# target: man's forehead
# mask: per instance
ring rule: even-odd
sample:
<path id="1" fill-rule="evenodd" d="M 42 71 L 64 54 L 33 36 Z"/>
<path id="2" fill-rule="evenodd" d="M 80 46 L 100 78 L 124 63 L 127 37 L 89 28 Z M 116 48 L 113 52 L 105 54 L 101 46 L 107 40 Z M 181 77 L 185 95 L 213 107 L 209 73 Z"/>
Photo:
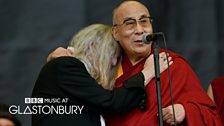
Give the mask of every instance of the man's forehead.
<path id="1" fill-rule="evenodd" d="M 125 16 L 122 18 L 123 20 L 132 19 L 140 19 L 145 17 L 149 17 L 149 14 L 137 14 L 139 15 L 132 16 L 128 15 L 130 16 Z"/>
<path id="2" fill-rule="evenodd" d="M 129 11 L 122 11 L 121 9 L 121 12 L 117 14 L 117 16 L 120 20 L 129 19 L 127 18 L 138 19 L 144 17 L 150 16 L 147 10 L 143 9 L 134 9 L 136 10 L 133 9 Z"/>

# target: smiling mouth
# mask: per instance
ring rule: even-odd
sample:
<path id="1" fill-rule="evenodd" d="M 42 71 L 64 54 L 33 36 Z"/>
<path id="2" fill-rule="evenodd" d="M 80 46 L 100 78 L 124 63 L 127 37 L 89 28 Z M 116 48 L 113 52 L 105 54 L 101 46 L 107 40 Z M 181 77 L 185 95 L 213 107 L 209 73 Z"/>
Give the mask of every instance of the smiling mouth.
<path id="1" fill-rule="evenodd" d="M 137 43 L 143 43 L 143 41 L 141 40 L 137 40 L 133 42 Z"/>

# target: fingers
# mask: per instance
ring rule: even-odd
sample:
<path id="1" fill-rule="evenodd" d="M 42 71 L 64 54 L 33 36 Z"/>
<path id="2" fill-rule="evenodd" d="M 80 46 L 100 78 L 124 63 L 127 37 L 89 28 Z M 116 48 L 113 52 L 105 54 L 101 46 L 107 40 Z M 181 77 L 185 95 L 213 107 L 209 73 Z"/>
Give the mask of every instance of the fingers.
<path id="1" fill-rule="evenodd" d="M 166 56 L 164 52 L 162 52 L 159 56 L 161 60 L 166 60 Z"/>
<path id="2" fill-rule="evenodd" d="M 165 114 L 163 111 L 163 120 L 165 121 L 171 118 L 172 118 L 172 113 L 171 113 L 167 111 Z"/>
<path id="3" fill-rule="evenodd" d="M 170 125 L 174 125 L 174 116 L 171 104 L 170 106 L 167 107 L 162 109 L 163 115 L 163 121 L 169 124 Z M 185 111 L 183 105 L 179 104 L 174 104 L 174 108 L 175 112 L 176 123 L 179 124 L 185 119 Z"/>
<path id="4" fill-rule="evenodd" d="M 159 54 L 159 57 L 160 61 L 167 61 L 167 58 L 169 62 L 172 58 L 169 56 L 168 52 L 167 54 L 164 52 L 163 52 Z"/>
<path id="5" fill-rule="evenodd" d="M 168 124 L 173 125 L 174 124 L 174 120 L 173 113 L 171 106 L 166 107 L 168 108 L 164 108 L 162 109 L 163 115 L 163 121 L 167 123 Z"/>
<path id="6" fill-rule="evenodd" d="M 58 57 L 65 56 L 71 56 L 72 55 L 67 49 L 60 47 L 59 46 L 56 50 L 49 54 L 47 58 L 47 62 Z"/>
<path id="7" fill-rule="evenodd" d="M 165 52 L 161 52 L 163 53 L 160 53 L 160 59 L 159 57 L 160 62 L 159 60 L 160 64 L 160 73 L 161 73 L 167 69 L 168 68 L 168 64 L 171 65 L 173 64 L 172 57 L 168 56 L 170 55 L 168 53 L 166 57 L 166 55 Z"/>
<path id="8" fill-rule="evenodd" d="M 169 119 L 172 118 L 173 113 L 171 108 L 169 107 L 165 108 L 162 109 L 163 115 L 163 119 L 164 121 Z"/>

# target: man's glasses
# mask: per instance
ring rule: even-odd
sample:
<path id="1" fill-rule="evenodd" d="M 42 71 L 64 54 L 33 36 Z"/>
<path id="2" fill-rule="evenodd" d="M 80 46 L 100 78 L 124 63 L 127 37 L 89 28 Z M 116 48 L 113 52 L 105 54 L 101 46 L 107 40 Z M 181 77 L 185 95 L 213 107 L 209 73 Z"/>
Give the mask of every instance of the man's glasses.
<path id="1" fill-rule="evenodd" d="M 122 26 L 123 26 L 125 30 L 134 30 L 132 29 L 136 28 L 137 24 L 138 21 L 138 24 L 142 26 L 143 27 L 150 27 L 152 23 L 152 18 L 150 17 L 142 17 L 137 21 L 136 19 L 130 18 L 125 19 L 122 24 L 117 24 L 113 25 L 113 27 Z"/>

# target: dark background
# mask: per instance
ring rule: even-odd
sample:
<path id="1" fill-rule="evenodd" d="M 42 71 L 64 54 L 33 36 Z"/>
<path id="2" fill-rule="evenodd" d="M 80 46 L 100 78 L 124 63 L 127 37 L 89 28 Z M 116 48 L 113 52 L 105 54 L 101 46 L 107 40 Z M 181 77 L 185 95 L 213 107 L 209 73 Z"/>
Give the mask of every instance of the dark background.
<path id="1" fill-rule="evenodd" d="M 112 9 L 119 4 L 122 0 L 0 0 L 0 102 L 5 103 L 10 105 L 14 104 L 24 106 L 24 97 L 30 97 L 35 81 L 42 66 L 46 63 L 46 59 L 49 53 L 59 46 L 66 47 L 68 43 L 67 41 L 81 28 L 93 23 L 102 23 L 111 25 Z M 154 31 L 161 31 L 165 33 L 167 41 L 168 49 L 177 52 L 186 58 L 198 76 L 204 89 L 206 90 L 208 85 L 212 79 L 218 76 L 224 75 L 224 48 L 224 23 L 224 1 L 222 0 L 141 0 L 150 10 L 150 12 L 154 20 Z M 18 115 L 24 126 L 30 126 L 30 115 Z"/>

